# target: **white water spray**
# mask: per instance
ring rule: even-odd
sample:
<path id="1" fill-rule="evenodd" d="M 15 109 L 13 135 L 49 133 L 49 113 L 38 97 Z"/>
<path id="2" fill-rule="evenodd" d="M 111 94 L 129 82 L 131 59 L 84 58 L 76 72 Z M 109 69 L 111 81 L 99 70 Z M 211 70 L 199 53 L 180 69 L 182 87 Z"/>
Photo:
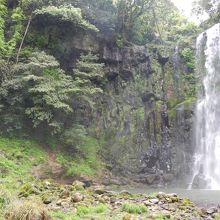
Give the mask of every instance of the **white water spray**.
<path id="1" fill-rule="evenodd" d="M 213 189 L 218 190 L 220 189 L 220 24 L 216 24 L 216 25 L 209 29 L 205 32 L 200 35 L 197 40 L 197 73 L 201 76 L 202 80 L 202 88 L 200 91 L 199 98 L 197 103 L 196 112 L 196 152 L 195 157 L 194 176 L 199 173 L 200 166 L 203 166 L 204 171 L 203 173 L 208 184 L 205 188 Z"/>

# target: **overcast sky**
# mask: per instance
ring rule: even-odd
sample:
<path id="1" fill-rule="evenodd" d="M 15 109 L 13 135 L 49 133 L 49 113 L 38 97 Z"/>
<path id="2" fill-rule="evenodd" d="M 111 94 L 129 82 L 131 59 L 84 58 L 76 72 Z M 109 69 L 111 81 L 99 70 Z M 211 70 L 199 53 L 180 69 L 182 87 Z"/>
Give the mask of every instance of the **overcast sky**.
<path id="1" fill-rule="evenodd" d="M 183 10 L 183 12 L 186 16 L 190 17 L 191 15 L 192 4 L 193 0 L 171 0 L 182 12 Z"/>
<path id="2" fill-rule="evenodd" d="M 195 22 L 196 24 L 200 24 L 202 20 L 203 22 L 204 20 L 208 19 L 208 15 L 206 14 L 204 14 L 198 18 L 196 15 L 193 15 L 192 10 L 191 12 L 193 3 L 195 0 L 171 0 L 179 9 L 183 14 L 189 18 L 189 20 Z"/>

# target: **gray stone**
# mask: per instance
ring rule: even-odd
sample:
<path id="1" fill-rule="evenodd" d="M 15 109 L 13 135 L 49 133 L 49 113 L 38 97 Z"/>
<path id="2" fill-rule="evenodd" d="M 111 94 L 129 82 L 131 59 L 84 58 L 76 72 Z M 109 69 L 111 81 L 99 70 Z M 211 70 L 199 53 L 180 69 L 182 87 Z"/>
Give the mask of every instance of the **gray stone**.
<path id="1" fill-rule="evenodd" d="M 153 204 L 158 204 L 159 200 L 160 199 L 154 198 L 156 199 L 150 199 L 149 201 Z"/>

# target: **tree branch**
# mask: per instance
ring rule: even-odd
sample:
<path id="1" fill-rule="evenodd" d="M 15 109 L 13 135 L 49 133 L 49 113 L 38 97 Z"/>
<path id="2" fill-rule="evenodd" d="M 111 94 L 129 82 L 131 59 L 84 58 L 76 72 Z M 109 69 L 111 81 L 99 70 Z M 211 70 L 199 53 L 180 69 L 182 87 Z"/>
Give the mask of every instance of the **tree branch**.
<path id="1" fill-rule="evenodd" d="M 18 63 L 19 59 L 19 57 L 23 44 L 27 34 L 32 20 L 32 14 L 31 14 L 28 21 L 24 34 L 21 42 L 17 53 L 16 60 L 16 65 Z"/>

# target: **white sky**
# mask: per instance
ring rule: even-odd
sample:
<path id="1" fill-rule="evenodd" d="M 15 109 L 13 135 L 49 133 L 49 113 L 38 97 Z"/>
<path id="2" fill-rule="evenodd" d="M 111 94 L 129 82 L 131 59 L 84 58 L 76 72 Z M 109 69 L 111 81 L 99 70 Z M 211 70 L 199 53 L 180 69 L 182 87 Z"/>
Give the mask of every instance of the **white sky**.
<path id="1" fill-rule="evenodd" d="M 209 17 L 208 16 L 207 14 L 204 14 L 198 18 L 195 14 L 194 16 L 193 14 L 191 10 L 192 10 L 193 2 L 196 0 L 171 0 L 179 9 L 183 14 L 189 18 L 189 20 L 195 22 L 196 24 L 200 24 L 202 20 L 203 21 L 205 20 Z"/>
<path id="2" fill-rule="evenodd" d="M 192 5 L 193 0 L 170 0 L 187 16 L 187 17 L 191 17 L 191 13 Z"/>

